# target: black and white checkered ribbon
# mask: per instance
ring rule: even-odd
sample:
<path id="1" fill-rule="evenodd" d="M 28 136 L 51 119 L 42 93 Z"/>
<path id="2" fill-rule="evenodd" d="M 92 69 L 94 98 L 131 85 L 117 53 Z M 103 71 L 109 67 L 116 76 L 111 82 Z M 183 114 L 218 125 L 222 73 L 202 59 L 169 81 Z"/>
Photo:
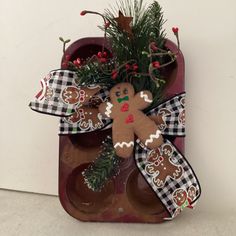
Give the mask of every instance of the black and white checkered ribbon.
<path id="1" fill-rule="evenodd" d="M 184 207 L 193 207 L 200 195 L 201 190 L 197 178 L 188 162 L 170 141 L 166 140 L 164 144 L 158 148 L 158 155 L 152 159 L 148 158 L 156 150 L 150 150 L 138 140 L 136 141 L 135 160 L 138 168 L 150 186 L 163 203 L 170 214 L 170 219 L 174 218 L 176 215 L 182 211 Z M 84 119 L 79 119 L 71 123 L 69 117 L 73 116 L 77 110 L 81 108 L 80 103 L 72 104 L 67 104 L 62 98 L 62 92 L 69 86 L 79 87 L 76 82 L 78 78 L 75 72 L 64 70 L 51 71 L 41 82 L 42 90 L 30 104 L 31 109 L 47 114 L 61 116 L 60 123 L 59 134 L 73 134 L 90 132 L 109 128 L 113 125 L 111 120 L 102 118 L 101 114 L 96 110 L 98 122 L 95 124 L 88 118 L 86 126 L 82 126 Z M 146 113 L 150 118 L 157 118 L 157 124 L 161 132 L 164 137 L 170 137 L 185 136 L 185 92 L 173 97 L 162 103 L 155 108 Z M 101 89 L 95 96 L 103 102 L 109 100 L 109 91 L 106 89 Z M 171 171 L 167 167 L 174 169 L 173 173 L 165 174 L 165 171 Z M 163 163 L 167 164 L 166 168 Z M 181 200 L 184 200 L 181 205 Z"/>
<path id="2" fill-rule="evenodd" d="M 46 114 L 60 116 L 59 134 L 72 134 L 90 132 L 107 127 L 112 121 L 108 119 L 104 119 L 98 111 L 96 115 L 97 117 L 97 122 L 94 124 L 92 120 L 90 119 L 85 120 L 84 118 L 79 119 L 75 122 L 70 122 L 70 118 L 81 106 L 80 102 L 73 104 L 66 103 L 62 98 L 62 94 L 65 89 L 72 86 L 73 87 L 80 88 L 77 84 L 76 80 L 78 79 L 77 75 L 75 72 L 67 70 L 54 70 L 49 73 L 46 77 L 41 80 L 42 89 L 38 95 L 36 95 L 35 100 L 31 101 L 29 105 L 32 110 Z M 109 91 L 106 89 L 102 89 L 96 94 L 96 98 L 98 98 L 103 102 L 107 100 L 109 96 Z"/>
<path id="3" fill-rule="evenodd" d="M 69 122 L 67 118 L 66 117 L 62 117 L 60 120 L 59 129 L 59 134 L 74 134 L 91 132 L 97 130 L 101 129 L 105 129 L 110 127 L 112 126 L 108 126 L 113 122 L 109 119 L 107 119 L 103 118 L 101 114 L 99 112 L 97 115 L 100 121 L 96 126 L 91 122 L 93 121 L 88 121 L 87 125 L 85 128 L 81 126 L 81 122 L 82 124 L 83 120 L 78 120 L 78 121 L 73 123 Z M 104 102 L 108 100 L 109 95 L 109 91 L 105 89 L 101 89 L 96 95 L 98 97 Z"/>
<path id="4" fill-rule="evenodd" d="M 61 93 L 63 89 L 69 86 L 71 86 L 75 84 L 74 80 L 76 75 L 75 72 L 74 72 L 67 70 L 54 70 L 56 71 L 51 71 L 45 78 L 41 80 L 42 89 L 41 91 L 36 97 L 29 105 L 32 110 L 43 113 L 52 115 L 61 116 L 67 116 L 71 115 L 74 111 L 74 106 L 71 104 L 66 104 L 62 102 L 61 97 Z M 50 94 L 48 92 L 49 90 Z"/>
<path id="5" fill-rule="evenodd" d="M 175 96 L 162 103 L 155 108 L 148 112 L 146 115 L 151 116 L 162 116 L 163 122 L 159 125 L 159 129 L 160 129 L 163 135 L 180 136 L 185 136 L 185 116 L 184 118 L 185 112 L 185 93 L 181 93 L 181 94 Z"/>
<path id="6" fill-rule="evenodd" d="M 147 182 L 162 202 L 170 214 L 170 219 L 176 217 L 184 208 L 183 204 L 187 207 L 193 207 L 200 196 L 201 192 L 200 185 L 196 176 L 191 166 L 184 157 L 169 140 L 165 140 L 165 142 L 162 146 L 158 148 L 160 154 L 159 158 L 164 158 L 159 161 L 157 157 L 154 163 L 148 160 L 148 156 L 154 151 L 147 148 L 140 143 L 136 145 L 135 156 L 136 164 L 138 168 Z M 167 162 L 176 169 L 176 174 L 173 173 L 169 175 L 167 174 L 163 176 L 163 172 L 168 172 L 165 165 L 163 160 L 168 158 Z M 186 193 L 185 200 L 182 205 L 177 203 L 175 198 L 181 197 L 182 193 Z M 188 193 L 191 188 L 195 190 L 194 196 L 192 196 L 191 202 L 187 202 L 187 205 L 185 202 L 188 198 Z M 168 157 L 164 155 L 165 147 L 168 147 L 168 151 L 169 153 Z M 180 196 L 175 196 L 175 192 L 179 192 Z M 152 171 L 147 171 L 148 167 L 151 168 Z M 162 175 L 162 182 L 160 182 L 160 175 Z M 178 173 L 182 173 L 182 174 L 178 176 Z"/>

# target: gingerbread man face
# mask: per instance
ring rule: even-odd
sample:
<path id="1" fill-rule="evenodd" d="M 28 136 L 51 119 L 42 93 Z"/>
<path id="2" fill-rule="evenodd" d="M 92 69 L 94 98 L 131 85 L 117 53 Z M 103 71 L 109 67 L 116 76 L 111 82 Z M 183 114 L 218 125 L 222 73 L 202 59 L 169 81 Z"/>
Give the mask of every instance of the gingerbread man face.
<path id="1" fill-rule="evenodd" d="M 146 166 L 145 170 L 148 174 L 153 176 L 153 183 L 159 188 L 164 186 L 166 182 L 167 178 L 177 179 L 181 177 L 183 172 L 182 166 L 172 163 L 171 159 L 173 152 L 172 146 L 168 144 L 164 144 L 166 145 L 162 145 L 161 149 L 159 148 L 156 150 L 151 151 L 151 152 L 148 157 L 148 163 Z"/>
<path id="2" fill-rule="evenodd" d="M 118 105 L 122 106 L 122 104 L 129 102 L 134 96 L 134 89 L 132 85 L 128 83 L 122 83 L 113 87 L 110 92 L 110 97 L 111 101 L 114 105 Z"/>
<path id="3" fill-rule="evenodd" d="M 78 88 L 71 86 L 67 87 L 62 91 L 62 98 L 65 103 L 70 104 L 75 104 L 79 102 L 84 102 L 85 100 L 85 91 L 83 90 L 79 90 Z"/>
<path id="4" fill-rule="evenodd" d="M 89 102 L 89 100 L 93 98 L 93 97 L 100 89 L 100 87 L 91 87 L 93 88 L 85 87 L 80 87 L 68 86 L 62 91 L 61 96 L 64 103 L 69 104 L 84 104 L 88 102 Z"/>
<path id="5" fill-rule="evenodd" d="M 185 204 L 185 203 L 187 199 L 187 192 L 183 189 L 178 189 L 173 193 L 173 197 L 174 201 L 176 204 L 177 205 L 180 207 Z"/>
<path id="6" fill-rule="evenodd" d="M 135 94 L 133 86 L 129 83 L 120 83 L 113 87 L 110 92 L 110 96 L 111 102 L 102 103 L 99 107 L 99 110 L 105 117 L 113 119 L 112 132 L 113 144 L 117 155 L 124 158 L 128 158 L 132 155 L 134 144 L 134 140 L 135 134 L 144 144 L 144 145 L 150 148 L 156 148 L 163 143 L 161 132 L 158 128 L 154 121 L 153 121 L 141 111 L 151 105 L 152 101 L 152 94 L 148 91 L 142 91 Z"/>
<path id="7" fill-rule="evenodd" d="M 188 190 L 188 197 L 192 203 L 193 200 L 194 201 L 198 194 L 198 192 L 195 186 L 193 186 L 193 185 L 189 187 Z"/>

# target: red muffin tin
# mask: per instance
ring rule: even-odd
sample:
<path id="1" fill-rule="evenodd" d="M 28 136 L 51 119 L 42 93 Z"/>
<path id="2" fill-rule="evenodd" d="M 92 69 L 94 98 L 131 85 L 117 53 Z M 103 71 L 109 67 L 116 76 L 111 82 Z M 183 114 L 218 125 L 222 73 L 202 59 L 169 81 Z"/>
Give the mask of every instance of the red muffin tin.
<path id="1" fill-rule="evenodd" d="M 90 133 L 70 135 L 60 135 L 59 154 L 59 195 L 61 203 L 65 210 L 72 216 L 79 220 L 84 221 L 115 222 L 126 222 L 157 223 L 162 222 L 164 218 L 169 216 L 169 214 L 157 196 L 146 182 L 136 166 L 133 158 L 129 158 L 122 162 L 119 175 L 115 178 L 107 182 L 101 192 L 94 192 L 88 188 L 84 182 L 82 174 L 83 170 L 96 158 L 101 145 L 106 136 L 111 134 L 111 129 L 102 131 L 95 131 Z M 161 72 L 167 79 L 166 86 L 164 92 L 165 98 L 184 91 L 184 59 L 181 51 L 177 57 L 177 61 L 166 68 Z M 84 38 L 75 42 L 66 50 L 65 55 L 70 55 L 72 61 L 77 58 L 86 58 L 101 51 L 104 40 L 101 38 Z M 184 149 L 184 138 L 179 137 L 172 140 L 179 150 L 183 153 Z M 166 48 L 174 52 L 177 52 L 177 46 L 169 40 L 166 40 Z M 107 52 L 112 53 L 107 42 L 105 46 Z"/>

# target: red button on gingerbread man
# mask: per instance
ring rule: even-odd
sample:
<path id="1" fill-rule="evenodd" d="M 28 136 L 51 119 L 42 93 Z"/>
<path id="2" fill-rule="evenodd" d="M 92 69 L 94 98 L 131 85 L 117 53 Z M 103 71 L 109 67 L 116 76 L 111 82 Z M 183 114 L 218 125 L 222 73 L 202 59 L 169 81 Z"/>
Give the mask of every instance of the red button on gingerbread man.
<path id="1" fill-rule="evenodd" d="M 99 107 L 99 111 L 104 115 L 109 118 L 113 119 L 112 132 L 113 144 L 117 155 L 124 158 L 128 158 L 132 155 L 134 144 L 134 137 L 135 135 L 140 139 L 143 144 L 149 148 L 154 149 L 158 147 L 163 143 L 163 139 L 160 131 L 154 121 L 153 121 L 142 112 L 142 110 L 148 107 L 152 102 L 152 94 L 148 91 L 142 91 L 136 94 L 133 87 L 130 83 L 119 83 L 110 90 L 110 98 L 111 102 L 102 103 Z"/>

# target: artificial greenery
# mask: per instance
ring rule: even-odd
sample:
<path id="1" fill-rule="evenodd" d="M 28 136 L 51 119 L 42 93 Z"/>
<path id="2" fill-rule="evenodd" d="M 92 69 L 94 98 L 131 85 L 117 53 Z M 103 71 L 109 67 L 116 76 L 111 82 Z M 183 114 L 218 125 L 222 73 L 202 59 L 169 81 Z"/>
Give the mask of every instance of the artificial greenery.
<path id="1" fill-rule="evenodd" d="M 164 21 L 162 9 L 158 2 L 154 1 L 150 6 L 146 7 L 142 0 L 121 0 L 116 8 L 107 9 L 104 14 L 92 11 L 82 11 L 80 15 L 93 14 L 103 17 L 104 26 L 100 27 L 104 32 L 104 41 L 108 40 L 110 42 L 113 56 L 111 57 L 103 45 L 102 51 L 95 55 L 82 61 L 80 58 L 72 62 L 67 58 L 64 63 L 70 69 L 75 71 L 78 76 L 78 85 L 84 86 L 94 84 L 98 84 L 109 89 L 118 83 L 125 82 L 131 83 L 134 87 L 136 92 L 144 90 L 149 90 L 153 96 L 153 102 L 147 109 L 151 109 L 157 106 L 161 100 L 165 81 L 161 74 L 161 68 L 167 66 L 175 61 L 178 52 L 170 52 L 165 47 L 165 32 L 163 28 Z M 83 173 L 85 181 L 88 187 L 95 191 L 100 191 L 106 182 L 118 173 L 121 160 L 115 153 L 111 138 L 107 138 L 103 143 L 101 152 L 98 157 Z M 178 28 L 172 28 L 177 40 L 179 49 Z M 63 52 L 67 41 L 60 39 L 63 43 Z"/>
<path id="2" fill-rule="evenodd" d="M 143 0 L 138 1 L 138 0 L 131 1 L 131 0 L 120 1 L 120 5 L 116 8 L 111 10 L 106 10 L 105 16 L 110 23 L 110 27 L 106 29 L 108 38 L 111 38 L 112 50 L 116 58 L 117 64 L 122 64 L 130 60 L 136 60 L 139 67 L 139 71 L 143 72 L 147 71 L 150 62 L 146 55 L 141 54 L 144 51 L 148 51 L 149 44 L 155 41 L 159 48 L 164 48 L 165 36 L 164 29 L 163 31 L 162 27 L 164 23 L 162 10 L 158 2 L 155 2 L 146 9 L 143 3 Z M 133 34 L 131 38 L 127 33 L 123 31 L 119 28 L 115 19 L 118 13 L 120 11 L 126 16 L 132 16 L 133 20 L 131 24 Z"/>
<path id="3" fill-rule="evenodd" d="M 138 73 L 134 74 L 123 73 L 119 73 L 119 77 L 117 78 L 117 82 L 125 82 L 131 75 L 132 79 L 127 81 L 131 82 L 137 92 L 147 89 L 152 92 L 154 98 L 153 101 L 153 106 L 157 105 L 161 96 L 163 87 L 163 82 L 158 87 L 156 84 L 149 76 L 148 69 L 151 62 L 157 60 L 161 63 L 163 62 L 163 57 L 153 57 L 152 60 L 145 54 L 142 52 L 149 51 L 149 46 L 151 42 L 155 42 L 158 48 L 164 49 L 165 39 L 165 33 L 162 27 L 165 22 L 163 15 L 162 9 L 158 2 L 154 2 L 146 9 L 143 3 L 143 0 L 137 1 L 126 0 L 121 2 L 116 8 L 106 10 L 105 16 L 110 23 L 110 27 L 102 29 L 107 31 L 107 36 L 111 39 L 112 51 L 118 64 L 121 65 L 131 60 L 135 61 L 138 66 Z M 119 28 L 115 19 L 117 15 L 118 11 L 121 11 L 126 16 L 132 16 L 133 20 L 131 26 L 133 34 L 131 38 L 126 32 Z M 161 79 L 160 71 L 155 70 L 155 76 Z"/>
<path id="4" fill-rule="evenodd" d="M 119 167 L 122 160 L 122 159 L 115 154 L 115 151 L 113 146 L 111 137 L 107 137 L 104 141 L 102 145 L 101 150 L 97 158 L 83 173 L 84 178 L 85 182 L 89 188 L 96 192 L 100 191 L 108 180 L 115 176 L 119 173 Z"/>
<path id="5" fill-rule="evenodd" d="M 109 63 L 104 63 L 98 62 L 100 61 L 95 58 L 89 58 L 89 60 L 85 62 L 83 62 L 83 65 L 79 67 L 74 65 L 72 62 L 69 62 L 69 68 L 75 71 L 76 72 L 78 79 L 79 77 L 78 85 L 86 86 L 94 84 L 98 84 L 109 89 L 110 88 L 114 85 L 115 85 L 115 80 L 112 79 L 111 72 L 113 70 L 114 66 L 114 62 L 110 59 L 106 59 L 109 60 Z"/>
<path id="6" fill-rule="evenodd" d="M 150 43 L 155 43 L 159 51 L 164 49 L 166 33 L 163 29 L 164 19 L 162 9 L 158 2 L 154 1 L 150 6 L 146 7 L 143 2 L 143 0 L 121 0 L 116 8 L 107 9 L 104 14 L 91 11 L 82 11 L 80 15 L 93 14 L 102 16 L 105 25 L 99 28 L 105 31 L 104 35 L 105 39 L 108 39 L 111 44 L 113 58 L 105 58 L 106 60 L 101 62 L 95 55 L 91 58 L 89 58 L 80 65 L 75 66 L 72 61 L 69 64 L 69 68 L 75 71 L 80 79 L 79 81 L 79 85 L 85 85 L 98 84 L 110 88 L 116 83 L 125 82 L 130 82 L 134 87 L 136 92 L 143 90 L 149 90 L 153 95 L 153 102 L 149 109 L 157 105 L 160 100 L 165 81 L 158 69 L 153 70 L 151 76 L 149 68 L 152 62 L 158 61 L 162 65 L 168 57 L 164 54 L 160 55 L 154 53 L 151 55 Z M 129 26 L 131 34 L 122 28 L 117 22 L 117 18 L 118 14 L 122 14 L 126 19 L 130 19 L 131 22 Z M 127 65 L 135 66 L 137 70 L 127 70 Z"/>

